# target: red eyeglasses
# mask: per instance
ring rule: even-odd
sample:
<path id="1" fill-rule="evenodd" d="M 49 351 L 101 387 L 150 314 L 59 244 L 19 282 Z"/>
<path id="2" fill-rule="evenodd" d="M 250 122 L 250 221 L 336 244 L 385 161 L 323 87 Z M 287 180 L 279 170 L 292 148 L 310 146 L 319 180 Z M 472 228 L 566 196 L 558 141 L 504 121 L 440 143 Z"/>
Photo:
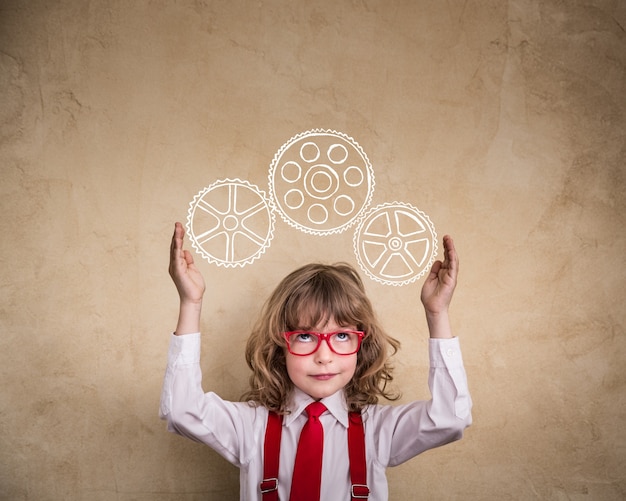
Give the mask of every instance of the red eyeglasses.
<path id="1" fill-rule="evenodd" d="M 322 340 L 326 341 L 331 351 L 339 355 L 350 355 L 358 352 L 364 335 L 363 331 L 344 330 L 327 333 L 320 333 L 316 332 L 299 330 L 286 332 L 284 334 L 287 344 L 288 351 L 293 355 L 302 356 L 306 356 L 315 353 L 320 347 Z"/>

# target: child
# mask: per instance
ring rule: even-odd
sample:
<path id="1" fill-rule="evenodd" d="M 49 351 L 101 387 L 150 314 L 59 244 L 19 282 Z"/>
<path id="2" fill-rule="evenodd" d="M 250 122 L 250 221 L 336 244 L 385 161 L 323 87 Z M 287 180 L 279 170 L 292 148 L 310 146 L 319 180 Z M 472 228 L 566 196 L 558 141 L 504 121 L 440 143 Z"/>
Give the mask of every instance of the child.
<path id="1" fill-rule="evenodd" d="M 240 500 L 345 500 L 351 499 L 387 500 L 388 490 L 385 469 L 404 462 L 422 452 L 461 438 L 465 428 L 471 424 L 471 403 L 458 341 L 452 334 L 447 312 L 457 280 L 458 260 L 452 238 L 444 236 L 444 261 L 435 262 L 422 288 L 421 295 L 431 339 L 429 343 L 431 400 L 393 406 L 378 404 L 378 398 L 396 399 L 386 385 L 393 379 L 387 351 L 395 353 L 400 343 L 385 333 L 378 322 L 357 272 L 347 264 L 330 266 L 318 264 L 306 265 L 285 277 L 267 301 L 247 343 L 246 360 L 252 371 L 249 391 L 244 395 L 246 402 L 226 402 L 214 393 L 204 393 L 201 386 L 200 353 L 200 316 L 205 283 L 189 251 L 183 249 L 184 229 L 177 222 L 172 240 L 169 271 L 181 298 L 177 328 L 171 339 L 159 415 L 168 422 L 168 430 L 206 444 L 240 469 Z M 302 448 L 310 453 L 319 446 L 324 459 L 312 459 L 322 466 L 300 466 L 305 459 L 297 444 L 302 433 Z M 315 418 L 309 404 L 318 401 L 324 404 Z M 308 433 L 319 433 L 311 439 Z"/>

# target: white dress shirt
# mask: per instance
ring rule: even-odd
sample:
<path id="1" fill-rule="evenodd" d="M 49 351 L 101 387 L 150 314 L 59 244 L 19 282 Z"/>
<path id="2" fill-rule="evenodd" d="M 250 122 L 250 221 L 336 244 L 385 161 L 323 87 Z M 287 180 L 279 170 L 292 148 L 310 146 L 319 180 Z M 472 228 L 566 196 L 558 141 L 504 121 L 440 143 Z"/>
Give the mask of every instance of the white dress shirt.
<path id="1" fill-rule="evenodd" d="M 430 339 L 429 346 L 430 365 L 429 386 L 432 396 L 431 401 L 417 401 L 403 405 L 371 405 L 362 410 L 366 446 L 367 480 L 370 491 L 369 501 L 383 501 L 388 499 L 388 487 L 385 469 L 402 463 L 427 450 L 461 438 L 465 428 L 471 424 L 471 403 L 458 338 L 448 339 Z M 214 393 L 203 393 L 200 363 L 200 333 L 171 337 L 160 407 L 160 418 L 167 420 L 168 430 L 210 446 L 228 461 L 240 468 L 240 500 L 262 500 L 259 485 L 263 477 L 263 446 L 268 413 L 266 408 L 243 402 L 225 401 Z M 328 409 L 320 418 L 324 429 L 324 451 L 322 473 L 321 500 L 349 500 L 350 485 L 347 439 L 348 411 L 342 390 L 322 400 Z M 289 406 L 291 413 L 284 417 L 280 453 L 279 482 L 279 499 L 288 500 L 299 434 L 307 419 L 304 409 L 313 399 L 296 388 Z"/>

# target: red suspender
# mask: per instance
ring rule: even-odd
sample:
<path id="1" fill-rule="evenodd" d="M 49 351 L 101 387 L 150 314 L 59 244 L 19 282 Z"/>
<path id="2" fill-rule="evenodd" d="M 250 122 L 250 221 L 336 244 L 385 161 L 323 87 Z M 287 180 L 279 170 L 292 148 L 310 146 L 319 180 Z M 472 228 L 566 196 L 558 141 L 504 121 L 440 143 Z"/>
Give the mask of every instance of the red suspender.
<path id="1" fill-rule="evenodd" d="M 260 485 L 261 492 L 263 496 L 263 501 L 278 501 L 278 480 L 279 462 L 280 444 L 282 432 L 282 417 L 274 412 L 269 412 L 264 443 L 264 464 L 263 479 Z"/>
<path id="2" fill-rule="evenodd" d="M 351 501 L 368 498 L 369 492 L 366 481 L 365 437 L 361 414 L 356 412 L 349 413 L 348 442 L 351 485 Z M 278 501 L 278 479 L 280 444 L 282 432 L 282 417 L 270 411 L 266 428 L 264 448 L 264 462 L 263 479 L 260 485 L 263 501 Z"/>
<path id="3" fill-rule="evenodd" d="M 350 462 L 351 492 L 351 500 L 362 499 L 367 499 L 369 494 L 369 489 L 366 481 L 367 475 L 366 470 L 365 439 L 364 430 L 361 413 L 351 412 L 349 414 L 348 441 L 349 456 Z"/>

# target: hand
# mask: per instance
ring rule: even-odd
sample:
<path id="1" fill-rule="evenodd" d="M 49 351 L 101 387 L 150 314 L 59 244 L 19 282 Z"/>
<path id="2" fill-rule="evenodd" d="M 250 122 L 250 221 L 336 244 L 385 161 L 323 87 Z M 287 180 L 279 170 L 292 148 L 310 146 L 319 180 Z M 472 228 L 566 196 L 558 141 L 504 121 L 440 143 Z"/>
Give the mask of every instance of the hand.
<path id="1" fill-rule="evenodd" d="M 457 281 L 459 263 L 453 240 L 449 235 L 443 237 L 444 253 L 444 261 L 436 261 L 433 265 L 430 272 L 422 288 L 421 295 L 421 300 L 424 306 L 427 315 L 438 315 L 443 313 L 447 313 Z"/>
<path id="2" fill-rule="evenodd" d="M 177 288 L 180 298 L 181 304 L 200 304 L 206 287 L 203 277 L 195 265 L 193 257 L 189 251 L 183 249 L 184 230 L 181 223 L 176 222 L 174 232 L 171 243 L 170 254 L 169 273 Z"/>

